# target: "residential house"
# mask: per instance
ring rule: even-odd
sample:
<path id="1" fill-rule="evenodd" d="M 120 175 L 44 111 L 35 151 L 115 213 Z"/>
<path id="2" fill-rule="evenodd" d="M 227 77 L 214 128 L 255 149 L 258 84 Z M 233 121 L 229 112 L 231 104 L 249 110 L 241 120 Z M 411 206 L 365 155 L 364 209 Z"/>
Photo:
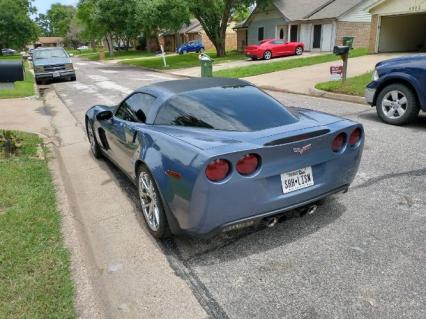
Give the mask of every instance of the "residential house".
<path id="1" fill-rule="evenodd" d="M 40 47 L 58 47 L 63 46 L 63 41 L 65 40 L 61 37 L 40 37 L 39 36 L 38 41 L 35 42 L 34 45 L 35 48 Z"/>
<path id="2" fill-rule="evenodd" d="M 331 51 L 336 44 L 341 45 L 345 36 L 355 37 L 354 47 L 369 47 L 371 15 L 366 9 L 375 1 L 371 0 L 274 0 L 267 8 L 257 7 L 243 24 L 236 28 L 238 36 L 237 42 L 240 49 L 244 44 L 254 44 L 266 38 L 280 38 L 289 41 L 297 41 L 304 42 L 306 51 Z"/>
<path id="3" fill-rule="evenodd" d="M 372 14 L 372 20 L 369 50 L 372 53 L 388 52 L 419 51 L 426 52 L 426 0 L 380 0 L 373 3 L 368 9 L 369 13 Z"/>
<path id="4" fill-rule="evenodd" d="M 160 42 L 164 47 L 165 51 L 171 52 L 175 52 L 177 48 L 183 43 L 194 40 L 198 40 L 202 41 L 206 50 L 215 49 L 213 44 L 208 37 L 201 24 L 197 19 L 192 19 L 188 25 L 184 25 L 181 29 L 176 32 L 169 31 L 165 32 L 160 35 Z M 237 35 L 233 28 L 236 24 L 233 22 L 231 22 L 227 29 L 225 43 L 226 50 L 235 50 L 237 46 Z"/>

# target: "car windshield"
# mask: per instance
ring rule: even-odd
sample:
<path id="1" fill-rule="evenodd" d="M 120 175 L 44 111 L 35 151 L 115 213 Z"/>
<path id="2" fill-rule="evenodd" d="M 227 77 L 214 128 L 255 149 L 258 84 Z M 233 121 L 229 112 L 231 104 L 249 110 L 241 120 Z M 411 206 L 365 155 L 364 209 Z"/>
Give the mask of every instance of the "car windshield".
<path id="1" fill-rule="evenodd" d="M 248 86 L 219 87 L 197 90 L 177 95 L 169 100 L 161 107 L 154 124 L 163 125 L 171 125 L 195 127 L 229 131 L 256 131 L 280 126 L 296 122 L 297 120 L 285 107 L 268 95 L 255 87 L 247 85 Z"/>
<path id="2" fill-rule="evenodd" d="M 67 58 L 68 56 L 64 50 L 62 49 L 50 49 L 48 50 L 35 50 L 33 51 L 33 55 L 35 59 L 40 59 L 59 58 Z"/>

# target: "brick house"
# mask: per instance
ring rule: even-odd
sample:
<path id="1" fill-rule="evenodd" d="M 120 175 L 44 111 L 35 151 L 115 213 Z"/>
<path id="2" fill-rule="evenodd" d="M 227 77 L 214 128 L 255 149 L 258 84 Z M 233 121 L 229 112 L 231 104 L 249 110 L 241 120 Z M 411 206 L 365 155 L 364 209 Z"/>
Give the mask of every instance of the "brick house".
<path id="1" fill-rule="evenodd" d="M 203 29 L 200 23 L 197 19 L 192 19 L 189 24 L 182 27 L 179 31 L 175 32 L 171 32 L 167 31 L 161 34 L 160 35 L 160 43 L 164 46 L 164 50 L 170 52 L 175 52 L 178 46 L 179 46 L 183 43 L 194 40 L 198 40 L 202 41 L 206 50 L 214 49 L 214 46 Z M 228 25 L 225 42 L 225 46 L 226 50 L 235 50 L 237 47 L 237 35 L 233 28 L 236 24 L 232 22 Z"/>
<path id="2" fill-rule="evenodd" d="M 367 9 L 375 0 L 274 0 L 267 8 L 256 8 L 245 22 L 235 28 L 238 36 L 237 42 L 239 50 L 248 44 L 254 44 L 265 38 L 280 38 L 289 41 L 297 41 L 304 42 L 306 51 L 331 51 L 335 45 L 341 45 L 345 36 L 355 36 L 354 47 L 368 47 L 370 38 L 371 15 Z"/>
<path id="3" fill-rule="evenodd" d="M 37 39 L 39 40 L 34 43 L 34 47 L 59 47 L 63 46 L 64 39 L 61 37 L 40 37 Z"/>

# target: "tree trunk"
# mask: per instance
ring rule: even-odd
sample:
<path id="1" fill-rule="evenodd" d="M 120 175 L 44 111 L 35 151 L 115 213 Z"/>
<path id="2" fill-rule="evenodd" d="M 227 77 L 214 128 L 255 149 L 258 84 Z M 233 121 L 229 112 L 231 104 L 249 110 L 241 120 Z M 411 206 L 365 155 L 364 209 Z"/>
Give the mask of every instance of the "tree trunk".
<path id="1" fill-rule="evenodd" d="M 106 33 L 108 34 L 105 36 L 106 43 L 107 41 L 108 50 L 110 55 L 113 56 L 114 52 L 113 53 L 113 48 L 112 37 L 110 33 Z"/>

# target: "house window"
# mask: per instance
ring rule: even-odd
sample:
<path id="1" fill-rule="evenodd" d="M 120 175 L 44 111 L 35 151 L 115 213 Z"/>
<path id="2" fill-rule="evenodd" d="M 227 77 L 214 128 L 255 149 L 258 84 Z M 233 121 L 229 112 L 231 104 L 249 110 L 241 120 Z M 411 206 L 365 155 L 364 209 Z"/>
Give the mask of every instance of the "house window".
<path id="1" fill-rule="evenodd" d="M 264 38 L 264 27 L 259 27 L 258 30 L 258 41 L 262 41 Z"/>
<path id="2" fill-rule="evenodd" d="M 279 37 L 280 39 L 284 39 L 284 30 L 282 27 L 280 30 Z"/>

